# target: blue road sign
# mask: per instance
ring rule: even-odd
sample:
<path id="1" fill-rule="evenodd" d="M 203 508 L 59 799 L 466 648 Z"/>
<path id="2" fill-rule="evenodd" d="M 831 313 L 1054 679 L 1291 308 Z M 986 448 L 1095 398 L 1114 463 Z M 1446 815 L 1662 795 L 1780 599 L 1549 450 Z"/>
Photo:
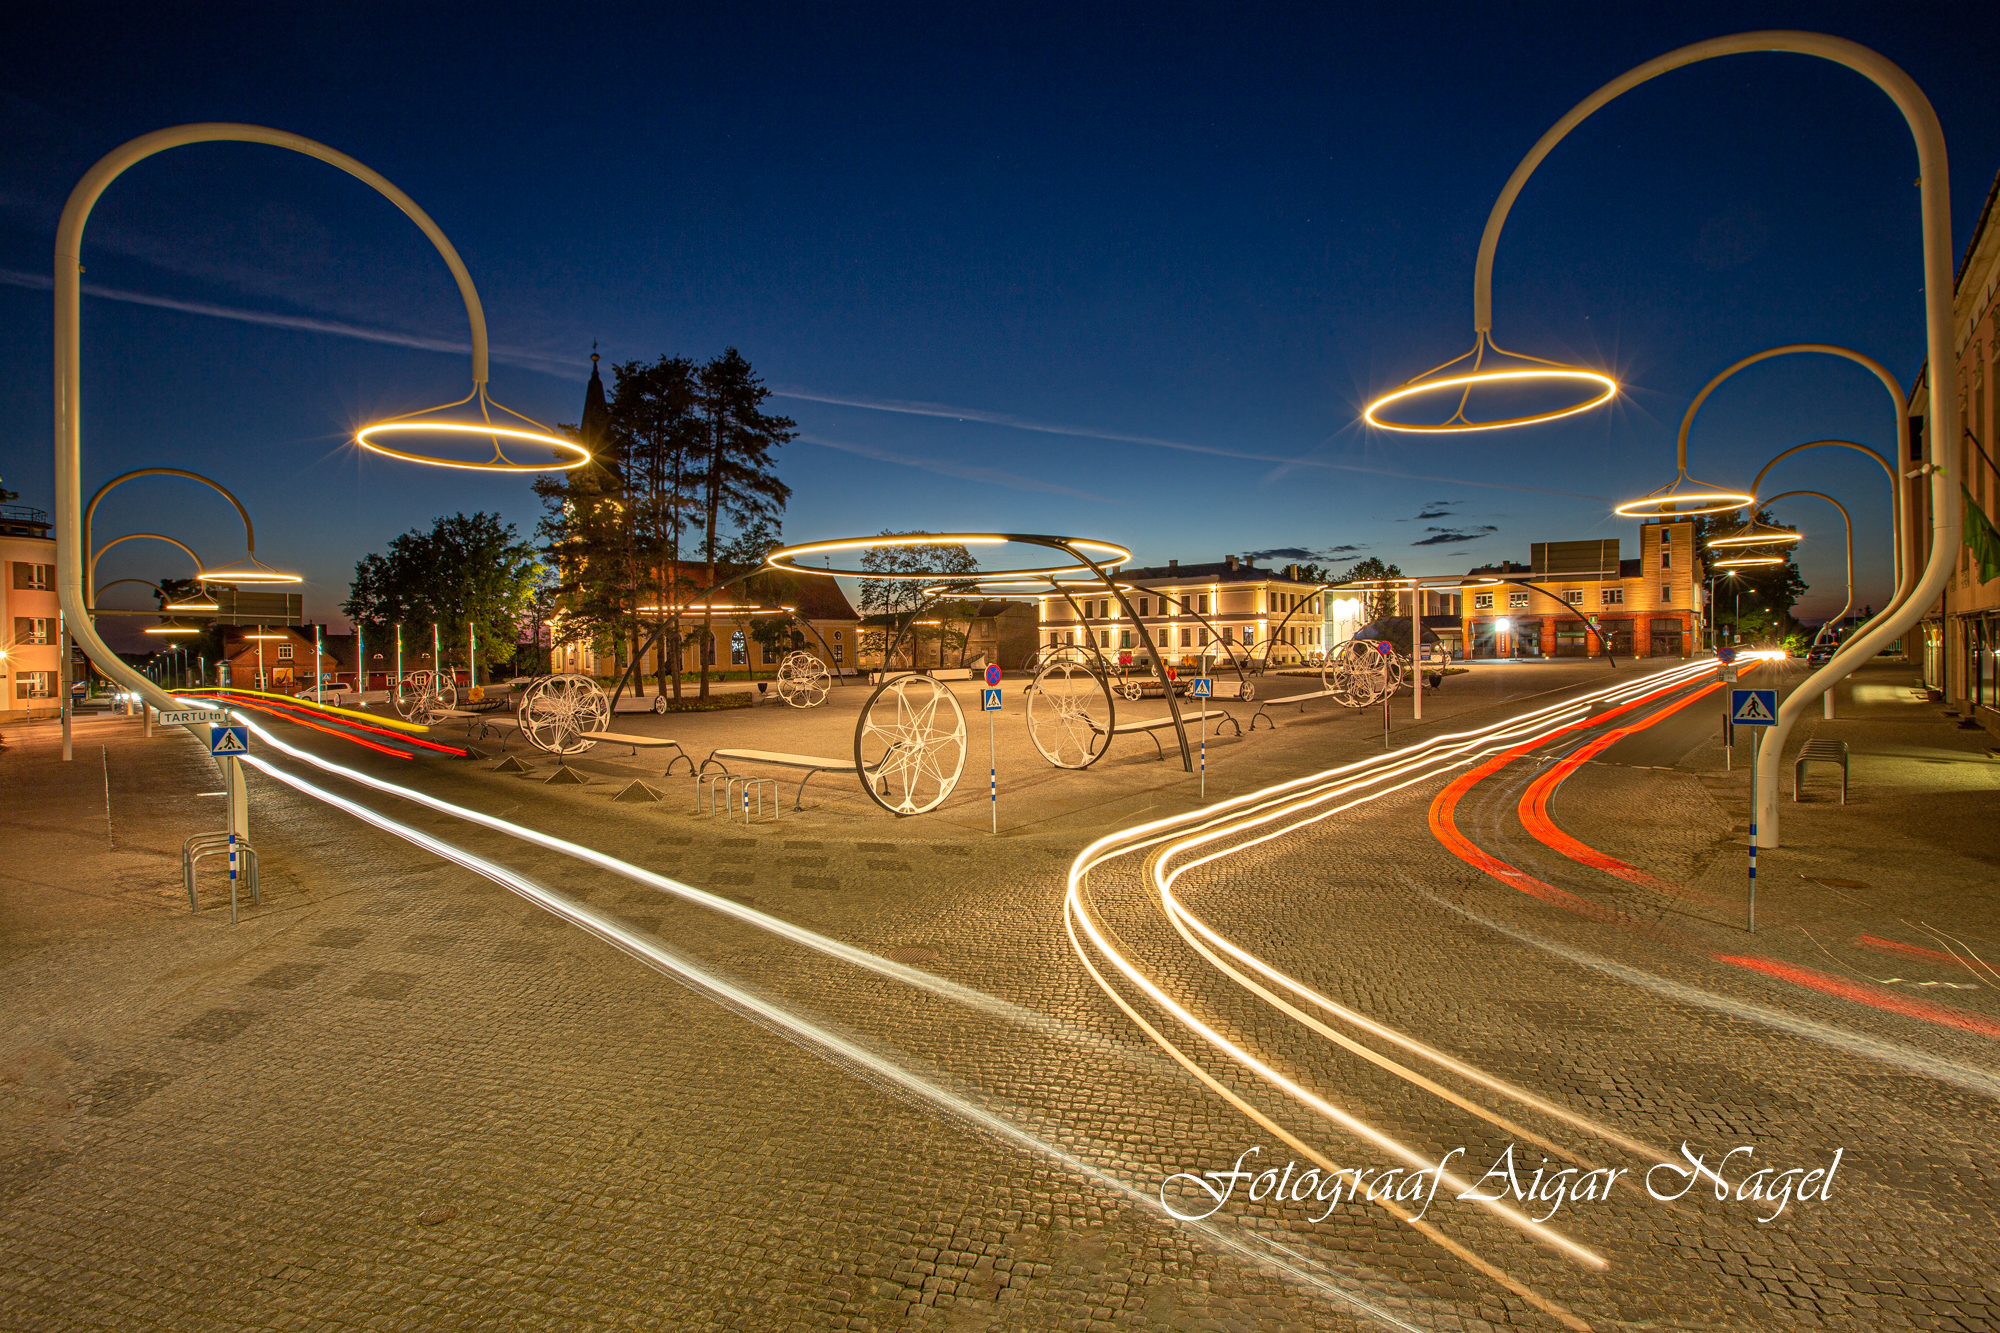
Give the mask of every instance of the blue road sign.
<path id="1" fill-rule="evenodd" d="M 1212 697 L 1212 678 L 1198 677 L 1190 680 L 1187 693 L 1189 697 L 1200 698 L 1207 698 Z"/>
<path id="2" fill-rule="evenodd" d="M 212 755 L 241 755 L 248 752 L 248 727 L 243 725 L 210 726 L 210 750 Z"/>
<path id="3" fill-rule="evenodd" d="M 1002 707 L 1002 690 L 997 687 L 982 689 L 982 711 L 1000 711 Z"/>
<path id="4" fill-rule="evenodd" d="M 1724 663 L 1730 663 L 1736 660 L 1737 651 L 1733 646 L 1725 644 L 1717 647 L 1715 653 L 1718 660 Z"/>
<path id="5" fill-rule="evenodd" d="M 985 671 L 985 681 L 988 686 L 999 686 L 1002 679 L 1002 671 L 998 663 L 986 665 Z"/>
<path id="6" fill-rule="evenodd" d="M 1777 720 L 1778 703 L 1776 689 L 1737 689 L 1731 691 L 1731 721 L 1735 726 L 1774 726 Z"/>

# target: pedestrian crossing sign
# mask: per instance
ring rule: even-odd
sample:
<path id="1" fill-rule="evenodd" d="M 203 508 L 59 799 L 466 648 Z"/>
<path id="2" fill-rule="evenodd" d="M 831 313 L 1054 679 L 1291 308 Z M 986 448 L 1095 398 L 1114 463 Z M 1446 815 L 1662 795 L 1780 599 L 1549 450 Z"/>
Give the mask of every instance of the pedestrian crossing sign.
<path id="1" fill-rule="evenodd" d="M 1735 725 L 1748 726 L 1774 726 L 1777 720 L 1777 691 L 1773 689 L 1738 689 L 1732 691 L 1731 706 L 1731 720 Z"/>
<path id="2" fill-rule="evenodd" d="M 1002 690 L 997 687 L 982 689 L 982 711 L 1002 711 Z"/>
<path id="3" fill-rule="evenodd" d="M 1190 681 L 1187 696 L 1197 698 L 1207 698 L 1212 697 L 1212 678 L 1198 677 Z"/>
<path id="4" fill-rule="evenodd" d="M 247 726 L 240 725 L 210 726 L 210 749 L 212 755 L 242 755 L 248 752 Z"/>

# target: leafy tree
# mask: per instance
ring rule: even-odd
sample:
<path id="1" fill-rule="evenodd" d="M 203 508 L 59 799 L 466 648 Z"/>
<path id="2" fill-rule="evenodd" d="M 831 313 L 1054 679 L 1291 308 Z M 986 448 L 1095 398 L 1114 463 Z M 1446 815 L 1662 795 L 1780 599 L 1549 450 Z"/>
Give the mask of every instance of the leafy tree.
<path id="1" fill-rule="evenodd" d="M 1384 562 L 1378 557 L 1369 557 L 1358 562 L 1338 577 L 1336 581 L 1344 583 L 1385 580 L 1403 577 L 1399 565 Z M 1377 588 L 1362 591 L 1361 595 L 1366 613 L 1364 624 L 1396 616 L 1398 606 L 1397 593 L 1394 588 Z"/>
<path id="2" fill-rule="evenodd" d="M 760 524 L 775 524 L 792 492 L 777 478 L 772 451 L 796 437 L 794 420 L 765 413 L 761 407 L 770 394 L 745 358 L 732 346 L 698 370 L 699 408 L 705 428 L 696 483 L 704 527 L 703 550 L 707 563 L 706 588 L 717 585 L 717 564 L 724 556 L 719 544 L 719 525 L 724 516 L 740 531 L 748 532 Z M 699 692 L 703 698 L 709 694 L 709 652 L 703 652 Z M 703 641 L 713 643 L 712 611 L 703 610 Z"/>
<path id="3" fill-rule="evenodd" d="M 552 632 L 564 642 L 587 641 L 598 651 L 614 643 L 622 646 L 637 633 L 636 598 L 638 560 L 633 528 L 633 507 L 627 495 L 625 437 L 614 429 L 594 353 L 592 370 L 582 423 L 564 429 L 592 454 L 585 466 L 537 479 L 532 488 L 544 502 L 545 514 L 536 531 L 558 576 L 559 615 L 552 618 Z"/>
<path id="4" fill-rule="evenodd" d="M 386 555 L 371 553 L 358 563 L 343 611 L 373 636 L 388 633 L 396 623 L 412 626 L 436 624 L 448 663 L 465 647 L 468 625 L 477 635 L 484 658 L 495 665 L 511 661 L 544 568 L 534 551 L 500 515 L 481 512 L 439 517 L 428 532 L 414 529 L 392 540 Z"/>
<path id="5" fill-rule="evenodd" d="M 879 575 L 923 574 L 931 577 L 880 577 L 862 582 L 858 607 L 863 617 L 887 617 L 886 623 L 863 631 L 863 642 L 867 651 L 884 653 L 884 669 L 891 665 L 885 656 L 901 630 L 908 627 L 926 601 L 923 590 L 943 582 L 955 590 L 972 591 L 972 585 L 950 577 L 977 573 L 978 561 L 964 545 L 955 543 L 911 543 L 871 547 L 861 558 L 862 568 Z M 917 645 L 923 637 L 921 630 L 911 636 L 911 663 L 919 660 Z M 926 536 L 923 531 L 901 532 L 886 530 L 877 535 L 888 537 Z M 944 624 L 939 625 L 940 652 L 945 645 Z M 940 606 L 940 622 L 947 619 L 949 610 Z"/>
<path id="6" fill-rule="evenodd" d="M 707 430 L 700 408 L 702 391 L 697 368 L 689 358 L 663 356 L 653 363 L 628 362 L 614 367 L 615 388 L 608 410 L 609 431 L 623 465 L 637 562 L 637 605 L 666 608 L 656 664 L 656 681 L 661 692 L 680 694 L 679 664 L 686 637 L 680 609 L 697 592 L 682 563 L 682 539 L 700 501 L 700 473 Z M 638 612 L 642 622 L 663 615 L 654 611 L 650 617 Z M 643 643 L 635 643 L 635 656 L 644 654 Z"/>

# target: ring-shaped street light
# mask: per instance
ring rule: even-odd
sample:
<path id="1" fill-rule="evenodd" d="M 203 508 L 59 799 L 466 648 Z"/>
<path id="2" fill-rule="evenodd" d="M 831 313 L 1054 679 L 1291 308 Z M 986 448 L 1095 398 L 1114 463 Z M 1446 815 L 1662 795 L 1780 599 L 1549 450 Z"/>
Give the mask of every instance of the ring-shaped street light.
<path id="1" fill-rule="evenodd" d="M 1117 544 L 1089 539 L 1028 534 L 960 533 L 911 533 L 826 541 L 776 549 L 766 556 L 766 566 L 789 573 L 874 580 L 931 580 L 953 585 L 996 579 L 1021 578 L 1052 578 L 1074 574 L 1091 576 L 1099 573 L 1080 553 L 1102 552 L 1109 556 L 1101 564 L 1114 567 L 1131 561 L 1131 551 Z M 796 563 L 800 557 L 839 551 L 867 550 L 890 546 L 1001 545 L 1017 543 L 1061 550 L 1074 549 L 1079 555 L 1079 563 L 959 575 L 953 571 L 881 571 L 828 567 L 814 568 Z"/>
<path id="2" fill-rule="evenodd" d="M 204 632 L 198 627 L 187 626 L 174 622 L 168 622 L 160 625 L 144 628 L 141 633 L 158 636 L 195 636 Z"/>
<path id="3" fill-rule="evenodd" d="M 562 471 L 581 467 L 592 460 L 589 451 L 576 442 L 542 429 L 532 430 L 474 422 L 431 420 L 421 414 L 365 425 L 354 434 L 356 444 L 382 455 L 430 466 L 485 471 L 518 472 Z M 494 453 L 490 460 L 469 460 L 393 447 L 383 442 L 383 436 L 419 436 L 427 434 L 482 437 L 490 440 Z M 518 461 L 505 455 L 503 440 L 535 445 L 565 452 L 572 456 L 547 463 Z M 482 385 L 476 396 L 487 403 Z M 492 405 L 519 417 L 496 402 Z"/>
<path id="4" fill-rule="evenodd" d="M 214 583 L 233 585 L 280 585 L 299 584 L 304 581 L 302 576 L 277 570 L 252 557 L 238 564 L 205 570 L 196 576 L 198 582 L 205 584 Z"/>
<path id="5" fill-rule="evenodd" d="M 1710 549 L 1726 550 L 1797 543 L 1802 540 L 1802 535 L 1795 529 L 1763 523 L 1751 520 L 1740 527 L 1710 539 L 1706 544 Z"/>
<path id="6" fill-rule="evenodd" d="M 1541 424 L 1586 411 L 1611 400 L 1618 392 L 1617 382 L 1599 371 L 1550 364 L 1522 369 L 1476 370 L 1455 375 L 1440 375 L 1438 370 L 1430 371 L 1373 400 L 1364 410 L 1364 420 L 1370 425 L 1397 432 L 1425 434 L 1456 434 Z M 1524 386 L 1538 381 L 1572 382 L 1587 386 L 1584 398 L 1547 411 L 1503 419 L 1473 420 L 1465 416 L 1475 386 Z M 1430 424 L 1391 420 L 1379 414 L 1391 405 L 1422 396 L 1458 390 L 1459 402 L 1451 417 L 1440 423 Z"/>
<path id="7" fill-rule="evenodd" d="M 1718 489 L 1680 491 L 1676 488 L 1681 480 L 1690 480 L 1683 476 L 1672 485 L 1641 498 L 1618 505 L 1613 512 L 1619 516 L 1641 518 L 1686 517 L 1728 512 L 1754 503 L 1755 497 L 1742 492 Z M 1690 482 L 1692 486 L 1701 487 L 1706 483 Z"/>
<path id="8" fill-rule="evenodd" d="M 1739 569 L 1778 566 L 1787 563 L 1788 557 L 1783 555 L 1767 554 L 1742 554 L 1712 561 L 1712 567 L 1718 569 Z"/>

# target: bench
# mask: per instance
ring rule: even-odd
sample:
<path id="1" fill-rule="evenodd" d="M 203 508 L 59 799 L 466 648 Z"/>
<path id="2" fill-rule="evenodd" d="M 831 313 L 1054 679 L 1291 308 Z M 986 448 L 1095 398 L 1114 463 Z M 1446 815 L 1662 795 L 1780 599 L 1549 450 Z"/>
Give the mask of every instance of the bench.
<path id="1" fill-rule="evenodd" d="M 1269 714 L 1268 710 L 1274 705 L 1297 704 L 1302 714 L 1305 703 L 1312 700 L 1333 697 L 1337 692 L 1331 689 L 1319 690 L 1267 699 L 1262 702 L 1251 720 L 1251 731 L 1255 731 L 1257 721 L 1261 718 L 1275 730 L 1275 721 Z"/>
<path id="2" fill-rule="evenodd" d="M 583 738 L 596 742 L 606 742 L 630 747 L 632 756 L 636 756 L 640 748 L 672 748 L 677 752 L 670 759 L 664 774 L 670 777 L 675 763 L 685 761 L 689 763 L 691 775 L 696 771 L 694 762 L 677 741 L 672 739 L 605 731 L 591 731 L 582 733 Z"/>
<path id="3" fill-rule="evenodd" d="M 803 792 L 811 777 L 821 772 L 838 771 L 863 776 L 862 768 L 855 760 L 748 749 L 715 749 L 696 771 L 698 775 L 707 771 L 710 764 L 715 764 L 726 775 L 728 762 L 754 763 L 805 770 L 795 796 L 795 810 L 802 810 Z M 895 751 L 893 746 L 865 776 L 873 776 Z"/>
<path id="4" fill-rule="evenodd" d="M 1131 722 L 1116 722 L 1109 730 L 1109 735 L 1144 734 L 1154 741 L 1159 758 L 1165 759 L 1164 750 L 1156 732 L 1174 726 L 1174 717 L 1168 716 Z M 1233 727 L 1237 736 L 1242 736 L 1242 727 L 1227 711 L 1211 710 L 1207 716 L 1216 723 L 1215 734 L 1219 736 L 1223 723 Z M 1182 723 L 1190 723 L 1198 732 L 1201 722 L 1200 713 L 1191 714 L 1183 712 Z M 1093 719 L 1088 719 L 1093 731 L 1105 735 L 1105 729 Z"/>
<path id="5" fill-rule="evenodd" d="M 1807 764 L 1815 762 L 1838 763 L 1841 769 L 1841 805 L 1846 804 L 1849 778 L 1849 754 L 1847 742 L 1842 741 L 1813 739 L 1805 742 L 1794 761 L 1794 802 L 1799 800 L 1803 772 Z"/>

